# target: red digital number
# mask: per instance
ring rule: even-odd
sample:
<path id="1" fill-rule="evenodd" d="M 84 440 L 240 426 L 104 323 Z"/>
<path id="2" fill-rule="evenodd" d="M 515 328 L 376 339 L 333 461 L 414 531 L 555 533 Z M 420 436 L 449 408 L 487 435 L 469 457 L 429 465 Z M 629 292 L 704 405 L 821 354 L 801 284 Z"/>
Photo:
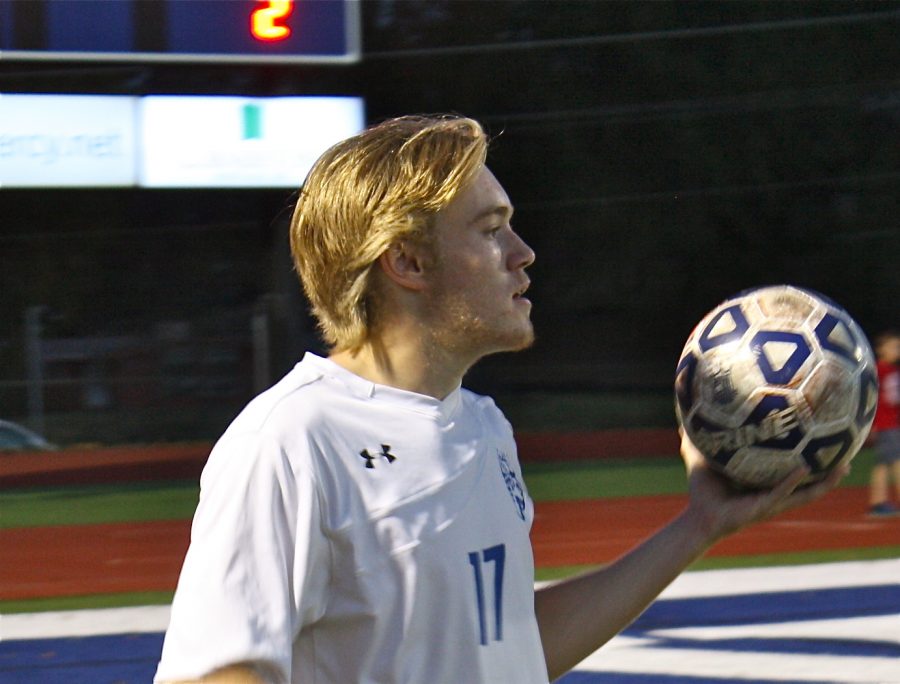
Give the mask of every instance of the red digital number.
<path id="1" fill-rule="evenodd" d="M 260 6 L 252 12 L 250 19 L 250 29 L 252 34 L 257 40 L 269 42 L 283 40 L 289 37 L 291 33 L 291 29 L 285 22 L 294 10 L 294 0 L 264 0 L 258 3 Z"/>

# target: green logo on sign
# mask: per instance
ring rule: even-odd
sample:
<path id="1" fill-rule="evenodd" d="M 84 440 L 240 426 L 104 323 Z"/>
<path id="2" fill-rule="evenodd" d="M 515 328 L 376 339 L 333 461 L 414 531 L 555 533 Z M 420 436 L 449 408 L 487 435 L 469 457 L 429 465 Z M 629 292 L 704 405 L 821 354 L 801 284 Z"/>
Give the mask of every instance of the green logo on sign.
<path id="1" fill-rule="evenodd" d="M 256 104 L 244 104 L 242 111 L 243 117 L 243 139 L 247 140 L 252 139 L 260 139 L 263 137 L 262 130 L 262 107 Z"/>

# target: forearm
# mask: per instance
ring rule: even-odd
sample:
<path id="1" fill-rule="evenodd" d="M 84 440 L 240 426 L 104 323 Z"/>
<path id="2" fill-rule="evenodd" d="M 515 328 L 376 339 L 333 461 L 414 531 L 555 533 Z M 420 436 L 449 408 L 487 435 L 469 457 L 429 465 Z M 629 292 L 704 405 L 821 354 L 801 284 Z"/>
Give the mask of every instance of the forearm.
<path id="1" fill-rule="evenodd" d="M 236 665 L 217 670 L 197 680 L 170 682 L 166 684 L 267 684 L 267 680 L 262 677 L 254 667 L 242 665 Z"/>
<path id="2" fill-rule="evenodd" d="M 629 624 L 692 562 L 702 555 L 712 543 L 712 537 L 705 528 L 705 523 L 687 509 L 660 531 L 608 566 L 543 588 L 536 593 L 535 607 L 548 669 L 551 680 L 562 675 L 609 640 Z"/>
<path id="3" fill-rule="evenodd" d="M 560 676 L 605 643 L 637 617 L 674 578 L 718 540 L 750 524 L 767 519 L 783 511 L 809 503 L 834 488 L 849 471 L 846 464 L 833 470 L 825 480 L 796 490 L 808 473 L 808 469 L 800 467 L 769 491 L 739 491 L 732 488 L 719 476 L 713 473 L 695 447 L 684 436 L 682 450 L 688 469 L 689 505 L 677 518 L 633 550 L 607 567 L 543 589 L 536 594 L 535 608 L 549 673 L 552 678 Z"/>

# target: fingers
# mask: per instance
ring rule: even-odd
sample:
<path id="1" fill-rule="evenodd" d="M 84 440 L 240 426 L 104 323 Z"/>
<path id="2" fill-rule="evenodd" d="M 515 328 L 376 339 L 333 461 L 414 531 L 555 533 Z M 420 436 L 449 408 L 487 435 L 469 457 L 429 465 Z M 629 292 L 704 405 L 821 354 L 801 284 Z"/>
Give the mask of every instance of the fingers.
<path id="1" fill-rule="evenodd" d="M 810 474 L 810 468 L 806 466 L 800 466 L 792 471 L 788 476 L 773 488 L 772 493 L 773 497 L 779 499 L 786 498 L 796 490 Z"/>
<path id="2" fill-rule="evenodd" d="M 802 466 L 795 469 L 786 477 L 760 498 L 760 507 L 756 514 L 764 518 L 775 515 L 788 508 L 792 507 L 798 489 L 811 471 L 808 467 Z"/>
<path id="3" fill-rule="evenodd" d="M 836 467 L 831 471 L 826 479 L 826 482 L 832 483 L 833 486 L 838 484 L 843 479 L 850 474 L 852 468 L 850 462 L 845 462 Z"/>
<path id="4" fill-rule="evenodd" d="M 850 469 L 849 464 L 841 464 L 832 470 L 825 479 L 800 488 L 803 481 L 809 474 L 809 469 L 805 467 L 799 467 L 773 489 L 771 493 L 773 501 L 782 501 L 784 505 L 780 507 L 782 510 L 799 506 L 815 500 L 836 487 L 843 478 L 848 474 Z"/>
<path id="5" fill-rule="evenodd" d="M 681 441 L 681 453 L 684 461 L 687 466 L 689 471 L 697 465 L 704 462 L 704 457 L 691 440 L 684 429 L 680 429 Z"/>
<path id="6" fill-rule="evenodd" d="M 836 467 L 828 474 L 826 478 L 803 489 L 803 491 L 809 490 L 809 501 L 835 488 L 841 481 L 845 477 L 849 474 L 851 468 L 847 462 Z"/>

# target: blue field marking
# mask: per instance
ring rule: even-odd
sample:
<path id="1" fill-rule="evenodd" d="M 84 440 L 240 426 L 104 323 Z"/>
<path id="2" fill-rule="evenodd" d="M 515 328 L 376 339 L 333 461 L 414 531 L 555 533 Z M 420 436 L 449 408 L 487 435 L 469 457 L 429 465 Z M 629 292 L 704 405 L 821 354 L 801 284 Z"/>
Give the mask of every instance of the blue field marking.
<path id="1" fill-rule="evenodd" d="M 890 615 L 897 613 L 900 602 L 900 583 L 854 587 L 827 588 L 804 591 L 788 591 L 726 596 L 687 598 L 660 600 L 650 606 L 623 634 L 630 635 L 642 634 L 653 630 L 702 626 L 764 624 L 817 620 L 833 620 L 856 617 Z"/>
<path id="2" fill-rule="evenodd" d="M 5 641 L 0 642 L 0 681 L 4 684 L 148 684 L 152 681 L 162 648 L 163 634 L 144 634 Z"/>

